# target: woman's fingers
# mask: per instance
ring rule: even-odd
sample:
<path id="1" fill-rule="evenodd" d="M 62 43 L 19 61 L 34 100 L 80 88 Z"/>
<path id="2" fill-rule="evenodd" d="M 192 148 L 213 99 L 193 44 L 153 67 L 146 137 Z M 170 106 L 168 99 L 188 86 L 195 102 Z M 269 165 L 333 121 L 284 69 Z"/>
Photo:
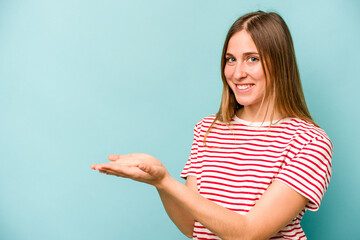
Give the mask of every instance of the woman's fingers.
<path id="1" fill-rule="evenodd" d="M 140 161 L 134 160 L 125 159 L 120 161 L 114 161 L 116 160 L 106 163 L 96 164 L 92 164 L 90 167 L 90 168 L 95 170 L 99 170 L 105 167 L 116 169 L 116 167 L 126 166 L 131 167 L 138 166 Z"/>
<path id="2" fill-rule="evenodd" d="M 120 177 L 127 178 L 127 175 L 122 174 L 116 171 L 110 170 L 100 170 L 99 172 L 107 175 L 111 175 Z"/>
<path id="3" fill-rule="evenodd" d="M 155 158 L 147 154 L 139 153 L 132 153 L 134 154 L 120 155 L 113 154 L 108 156 L 109 161 L 111 162 L 98 164 L 93 164 L 90 168 L 98 171 L 105 174 L 117 176 L 125 178 L 129 178 L 134 180 L 143 182 L 151 184 L 155 186 L 157 184 L 164 178 L 167 173 L 166 168 Z"/>
<path id="4" fill-rule="evenodd" d="M 129 178 L 138 181 L 150 183 L 153 183 L 161 179 L 164 174 L 164 172 L 161 167 L 142 163 L 136 166 L 122 165 L 111 164 L 103 165 L 97 169 L 100 173 L 102 173 L 121 177 L 125 178 Z"/>
<path id="5" fill-rule="evenodd" d="M 102 164 L 93 164 L 89 167 L 94 170 L 99 170 L 100 169 L 100 165 Z"/>
<path id="6" fill-rule="evenodd" d="M 115 161 L 119 160 L 121 155 L 113 154 L 112 154 L 108 156 L 108 159 L 111 161 Z"/>
<path id="7" fill-rule="evenodd" d="M 95 170 L 99 170 L 105 167 L 110 167 L 108 166 L 114 165 L 114 162 L 109 162 L 109 163 L 93 164 L 90 166 L 90 168 Z"/>
<path id="8" fill-rule="evenodd" d="M 115 162 L 111 162 L 111 163 L 100 166 L 97 170 L 101 171 L 105 171 L 115 173 L 117 173 L 112 175 L 120 175 L 123 177 L 133 178 L 137 178 L 144 175 L 144 171 L 138 168 L 138 163 L 137 165 L 135 164 L 127 165 L 129 164 L 116 164 Z"/>

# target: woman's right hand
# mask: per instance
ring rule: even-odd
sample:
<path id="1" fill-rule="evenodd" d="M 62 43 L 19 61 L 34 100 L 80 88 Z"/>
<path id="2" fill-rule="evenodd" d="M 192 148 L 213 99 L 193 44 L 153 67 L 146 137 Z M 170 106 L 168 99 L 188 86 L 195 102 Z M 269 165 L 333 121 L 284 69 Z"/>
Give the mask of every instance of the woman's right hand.
<path id="1" fill-rule="evenodd" d="M 109 155 L 108 159 L 112 162 L 99 164 L 95 164 L 91 165 L 91 169 L 97 170 L 101 173 L 103 173 L 120 177 L 133 179 L 133 180 L 150 184 L 156 187 L 160 187 L 164 179 L 168 176 L 170 176 L 167 170 L 163 164 L 159 160 L 152 156 L 147 154 L 141 153 L 131 153 L 133 154 L 121 155 Z"/>

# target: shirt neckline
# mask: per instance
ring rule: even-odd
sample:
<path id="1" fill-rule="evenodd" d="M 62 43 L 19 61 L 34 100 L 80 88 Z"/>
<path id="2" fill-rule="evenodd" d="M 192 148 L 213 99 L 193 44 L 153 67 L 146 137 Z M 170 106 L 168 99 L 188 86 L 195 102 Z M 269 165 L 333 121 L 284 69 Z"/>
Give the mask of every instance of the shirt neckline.
<path id="1" fill-rule="evenodd" d="M 236 122 L 244 125 L 251 126 L 261 127 L 264 126 L 276 126 L 286 121 L 288 121 L 292 118 L 284 118 L 280 120 L 273 120 L 272 122 L 268 121 L 264 122 L 253 122 L 244 120 L 235 115 L 233 119 Z"/>

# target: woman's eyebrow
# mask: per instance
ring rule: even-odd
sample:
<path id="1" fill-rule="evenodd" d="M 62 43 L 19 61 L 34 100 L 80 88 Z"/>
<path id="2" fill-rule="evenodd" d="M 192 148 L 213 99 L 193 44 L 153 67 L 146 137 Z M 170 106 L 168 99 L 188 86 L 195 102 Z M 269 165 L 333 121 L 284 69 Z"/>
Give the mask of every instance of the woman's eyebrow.
<path id="1" fill-rule="evenodd" d="M 257 55 L 260 53 L 256 52 L 246 52 L 242 54 L 245 55 L 252 55 L 257 54 Z"/>
<path id="2" fill-rule="evenodd" d="M 257 52 L 244 52 L 243 55 L 259 55 L 259 53 Z M 226 55 L 227 56 L 235 56 L 231 53 L 227 52 Z"/>

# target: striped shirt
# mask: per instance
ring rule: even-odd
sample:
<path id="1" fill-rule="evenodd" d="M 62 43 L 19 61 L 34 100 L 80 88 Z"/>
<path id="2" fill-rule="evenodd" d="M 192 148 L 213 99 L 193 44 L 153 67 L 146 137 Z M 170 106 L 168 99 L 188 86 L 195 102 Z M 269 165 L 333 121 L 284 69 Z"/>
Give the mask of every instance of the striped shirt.
<path id="1" fill-rule="evenodd" d="M 203 143 L 204 136 L 216 116 L 210 116 L 203 119 L 195 126 L 193 143 L 190 156 L 180 176 L 185 179 L 188 175 L 196 176 L 197 180 L 198 192 L 204 197 L 230 210 L 244 215 L 254 206 L 271 183 L 276 179 L 286 184 L 302 195 L 309 199 L 308 203 L 291 222 L 270 239 L 306 239 L 305 235 L 300 222 L 306 210 L 316 211 L 327 188 L 331 177 L 331 166 L 332 144 L 324 131 L 310 123 L 297 118 L 287 118 L 274 123 L 269 127 L 270 123 L 266 122 L 262 123 L 247 122 L 235 116 L 229 125 L 217 121 L 213 126 L 206 140 L 206 147 Z M 193 239 L 221 239 L 195 220 L 193 232 Z"/>

